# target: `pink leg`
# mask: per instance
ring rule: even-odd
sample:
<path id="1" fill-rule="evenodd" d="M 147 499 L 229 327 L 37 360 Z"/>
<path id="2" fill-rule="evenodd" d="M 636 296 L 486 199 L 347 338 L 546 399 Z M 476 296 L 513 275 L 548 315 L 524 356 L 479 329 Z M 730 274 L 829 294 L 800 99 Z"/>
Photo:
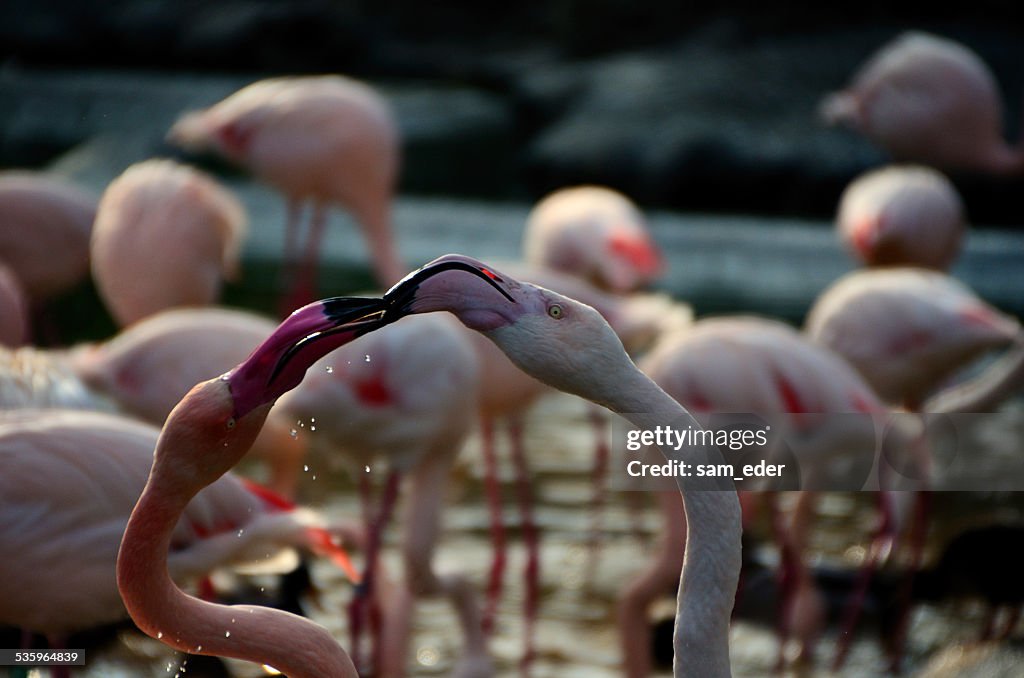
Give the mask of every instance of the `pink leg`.
<path id="1" fill-rule="evenodd" d="M 289 297 L 289 302 L 293 308 L 298 308 L 316 299 L 317 285 L 317 266 L 327 217 L 326 208 L 321 202 L 314 203 L 310 223 L 310 230 Z"/>
<path id="2" fill-rule="evenodd" d="M 594 432 L 595 438 L 594 464 L 592 474 L 594 489 L 594 496 L 591 517 L 590 532 L 588 536 L 588 549 L 587 568 L 585 580 L 589 582 L 593 581 L 599 558 L 601 536 L 603 529 L 603 517 L 607 494 L 607 478 L 610 454 L 610 450 L 607 439 L 606 420 L 603 413 L 592 407 L 588 407 L 588 416 Z"/>
<path id="3" fill-rule="evenodd" d="M 524 574 L 524 652 L 521 662 L 521 672 L 527 676 L 534 657 L 534 629 L 539 601 L 540 557 L 540 544 L 539 533 L 533 515 L 533 502 L 528 464 L 523 445 L 523 425 L 520 417 L 516 416 L 509 419 L 509 431 L 512 444 L 512 457 L 516 472 L 517 491 L 520 509 L 523 536 L 527 554 L 527 559 Z"/>
<path id="4" fill-rule="evenodd" d="M 890 550 L 894 540 L 894 519 L 890 499 L 885 492 L 879 492 L 881 519 L 879 528 L 870 545 L 857 584 L 844 612 L 840 635 L 837 645 L 836 655 L 831 669 L 836 673 L 842 668 L 851 645 L 853 632 L 859 619 L 870 584 L 871 579 L 883 553 Z"/>
<path id="5" fill-rule="evenodd" d="M 793 599 L 796 571 L 800 564 L 796 562 L 797 556 L 777 504 L 777 492 L 765 492 L 765 498 L 773 535 L 779 550 L 779 566 L 777 574 L 778 592 L 776 627 L 778 654 L 775 668 L 775 672 L 781 672 L 785 666 L 785 649 L 790 636 L 789 612 Z"/>
<path id="6" fill-rule="evenodd" d="M 46 636 L 49 644 L 49 649 L 55 651 L 60 651 L 66 649 L 66 638 L 59 635 Z M 53 666 L 51 669 L 51 678 L 71 678 L 71 671 L 70 667 L 64 666 Z"/>
<path id="7" fill-rule="evenodd" d="M 393 470 L 388 476 L 386 486 L 381 500 L 378 514 L 370 526 L 367 539 L 366 560 L 363 577 L 349 608 L 351 639 L 351 656 L 354 664 L 361 670 L 361 639 L 364 623 L 369 619 L 370 625 L 379 627 L 379 620 L 374 620 L 375 615 L 379 615 L 379 611 L 375 611 L 376 603 L 374 593 L 374 577 L 384 529 L 389 520 L 397 499 L 400 480 L 400 474 Z M 373 658 L 375 662 L 379 659 L 374 651 Z"/>
<path id="8" fill-rule="evenodd" d="M 914 576 L 920 570 L 927 535 L 930 494 L 927 490 L 916 493 L 913 525 L 909 540 L 911 552 L 911 561 L 907 573 L 903 578 L 900 588 L 898 602 L 899 607 L 896 628 L 890 644 L 890 672 L 900 674 L 902 660 L 903 648 L 909 626 L 912 603 L 912 593 Z"/>
<path id="9" fill-rule="evenodd" d="M 280 277 L 281 301 L 280 315 L 285 316 L 289 315 L 295 308 L 293 304 L 292 292 L 296 283 L 299 244 L 302 221 L 302 204 L 299 200 L 289 199 L 286 208 L 286 218 L 284 248 L 282 256 L 282 272 Z"/>
<path id="10" fill-rule="evenodd" d="M 506 564 L 506 538 L 496 457 L 494 423 L 491 418 L 484 415 L 481 419 L 481 432 L 485 470 L 485 485 L 490 515 L 494 555 L 488 582 L 487 593 L 483 618 L 484 631 L 488 633 L 493 631 L 497 610 L 499 606 L 502 592 L 504 572 Z"/>

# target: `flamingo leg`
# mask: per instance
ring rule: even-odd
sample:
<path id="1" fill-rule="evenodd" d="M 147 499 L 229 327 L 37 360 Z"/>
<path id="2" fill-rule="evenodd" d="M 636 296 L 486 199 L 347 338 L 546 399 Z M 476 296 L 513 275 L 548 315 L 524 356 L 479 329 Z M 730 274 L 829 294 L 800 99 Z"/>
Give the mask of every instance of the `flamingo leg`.
<path id="1" fill-rule="evenodd" d="M 319 253 L 322 246 L 323 235 L 327 219 L 327 213 L 326 206 L 320 202 L 314 202 L 311 216 L 309 233 L 300 259 L 298 263 L 298 268 L 289 297 L 289 301 L 292 307 L 297 308 L 313 301 L 316 297 Z"/>
<path id="2" fill-rule="evenodd" d="M 521 672 L 527 676 L 535 654 L 534 639 L 534 629 L 539 603 L 540 567 L 540 538 L 533 512 L 533 499 L 528 464 L 523 443 L 523 423 L 519 415 L 509 418 L 509 432 L 512 445 L 512 457 L 516 472 L 516 485 L 522 524 L 522 530 L 527 556 L 524 572 L 524 651 L 521 663 Z"/>
<path id="3" fill-rule="evenodd" d="M 592 582 L 595 575 L 599 558 L 601 538 L 603 530 L 604 509 L 607 497 L 607 478 L 610 456 L 610 448 L 607 440 L 606 419 L 600 411 L 593 407 L 588 407 L 588 417 L 593 429 L 595 438 L 594 466 L 592 472 L 592 478 L 594 490 L 588 539 L 588 552 L 585 581 Z"/>
<path id="4" fill-rule="evenodd" d="M 833 672 L 837 672 L 842 668 L 851 646 L 853 633 L 862 611 L 872 578 L 880 560 L 890 551 L 895 538 L 893 509 L 887 492 L 883 491 L 879 493 L 881 516 L 880 525 L 870 545 L 856 585 L 844 611 L 840 634 L 832 667 Z"/>
<path id="5" fill-rule="evenodd" d="M 286 219 L 283 252 L 283 266 L 280 278 L 280 289 L 282 290 L 280 315 L 286 316 L 294 310 L 292 294 L 296 279 L 297 271 L 297 263 L 302 224 L 303 202 L 297 199 L 288 199 L 286 207 Z"/>
<path id="6" fill-rule="evenodd" d="M 898 596 L 898 610 L 897 623 L 890 645 L 890 672 L 900 674 L 904 644 L 909 626 L 912 607 L 912 596 L 914 577 L 920 569 L 927 535 L 930 495 L 928 491 L 916 492 L 913 525 L 909 540 L 911 560 L 906 574 L 903 578 Z"/>
<path id="7" fill-rule="evenodd" d="M 487 634 L 493 631 L 495 620 L 501 597 L 506 563 L 506 537 L 502 507 L 495 446 L 495 436 L 493 420 L 487 416 L 482 416 L 481 423 L 482 450 L 485 468 L 485 488 L 488 500 L 494 554 L 488 581 L 486 600 L 483 621 L 483 628 Z"/>
<path id="8" fill-rule="evenodd" d="M 366 560 L 362 580 L 349 607 L 349 612 L 353 663 L 359 668 L 358 660 L 362 659 L 360 644 L 364 625 L 369 622 L 371 628 L 380 626 L 379 613 L 375 593 L 375 576 L 383 533 L 392 513 L 397 499 L 400 480 L 400 474 L 393 470 L 388 476 L 383 494 L 381 498 L 379 511 L 370 524 L 367 537 Z M 378 646 L 373 654 L 373 660 L 379 660 L 377 652 Z"/>
<path id="9" fill-rule="evenodd" d="M 66 649 L 66 638 L 60 635 L 47 635 L 50 651 L 61 651 Z M 69 666 L 51 666 L 51 678 L 71 678 L 71 670 Z"/>

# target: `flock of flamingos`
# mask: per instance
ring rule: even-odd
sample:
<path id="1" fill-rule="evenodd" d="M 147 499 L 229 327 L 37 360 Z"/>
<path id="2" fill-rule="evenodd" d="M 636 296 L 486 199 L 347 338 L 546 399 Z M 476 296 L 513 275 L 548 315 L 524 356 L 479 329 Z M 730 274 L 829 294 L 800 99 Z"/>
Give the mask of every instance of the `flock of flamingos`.
<path id="1" fill-rule="evenodd" d="M 883 47 L 843 90 L 824 99 L 822 115 L 857 131 L 902 163 L 869 172 L 847 187 L 837 211 L 838 234 L 865 266 L 823 290 L 803 329 L 750 315 L 693 320 L 685 304 L 644 290 L 667 265 L 635 204 L 607 187 L 570 187 L 546 197 L 529 215 L 521 261 L 499 264 L 448 254 L 411 273 L 391 236 L 391 208 L 400 167 L 400 139 L 387 102 L 367 85 L 337 75 L 257 81 L 208 109 L 183 115 L 167 137 L 185 150 L 219 154 L 282 193 L 288 201 L 282 322 L 216 305 L 223 281 L 238 273 L 246 217 L 241 203 L 208 175 L 171 160 L 149 160 L 127 168 L 98 200 L 44 173 L 0 173 L 0 616 L 0 625 L 44 636 L 57 649 L 74 633 L 130 617 L 143 632 L 183 652 L 239 658 L 272 667 L 291 678 L 404 675 L 409 669 L 411 622 L 417 598 L 441 595 L 453 604 L 465 643 L 456 676 L 495 675 L 487 644 L 505 563 L 498 496 L 491 492 L 496 552 L 486 592 L 462 575 L 435 571 L 433 559 L 451 467 L 466 436 L 477 426 L 492 467 L 496 428 L 507 427 L 524 497 L 530 493 L 521 433 L 527 409 L 552 388 L 578 396 L 644 427 L 702 421 L 711 412 L 750 412 L 775 417 L 820 413 L 944 413 L 993 411 L 1024 380 L 1024 336 L 1019 325 L 948 274 L 966 236 L 964 205 L 942 170 L 1006 174 L 1024 171 L 1024 150 L 1004 142 L 999 90 L 984 63 L 966 48 L 943 38 L 913 32 Z M 805 491 L 785 514 L 764 497 L 678 478 L 678 491 L 657 493 L 664 524 L 659 548 L 621 592 L 616 611 L 624 674 L 632 678 L 651 674 L 649 609 L 654 599 L 679 586 L 674 635 L 675 676 L 730 676 L 730 620 L 740 581 L 742 527 L 759 505 L 768 505 L 778 548 L 780 649 L 780 661 L 813 661 L 826 610 L 804 553 L 815 512 L 815 493 Z M 302 616 L 255 605 L 222 605 L 207 576 L 216 569 L 263 559 L 287 547 L 330 559 L 357 585 L 349 611 L 347 643 Z M 318 438 L 361 466 L 385 455 L 389 471 L 378 500 L 363 486 L 365 521 L 335 524 L 295 503 L 306 446 L 293 441 L 295 420 L 307 422 Z M 332 206 L 348 209 L 360 225 L 383 296 L 313 300 L 320 238 Z M 921 565 L 926 494 L 882 490 L 877 533 L 865 551 L 864 576 L 852 596 L 834 667 L 838 670 L 872 572 L 900 553 L 912 569 Z M 45 302 L 90 276 L 120 332 L 107 341 L 57 348 L 32 346 L 45 332 Z M 532 656 L 532 622 L 538 607 L 539 532 L 524 500 L 523 536 L 527 546 L 524 673 Z M 822 418 L 802 473 L 826 485 L 849 443 Z M 378 569 L 382 534 L 402 494 L 401 575 Z M 249 452 L 267 464 L 267 483 L 258 485 L 231 470 Z M 1003 352 L 977 376 L 950 386 L 951 377 L 983 355 Z M 900 440 L 927 471 L 929 453 L 920 434 L 908 430 Z M 719 452 L 710 448 L 664 453 L 688 461 L 714 461 Z M 905 617 L 889 642 L 890 667 L 897 671 Z M 1010 635 L 1017 619 L 1013 612 L 990 635 Z M 599 435 L 595 455 L 607 466 L 607 448 Z M 596 408 L 589 413 L 599 434 L 605 421 Z"/>

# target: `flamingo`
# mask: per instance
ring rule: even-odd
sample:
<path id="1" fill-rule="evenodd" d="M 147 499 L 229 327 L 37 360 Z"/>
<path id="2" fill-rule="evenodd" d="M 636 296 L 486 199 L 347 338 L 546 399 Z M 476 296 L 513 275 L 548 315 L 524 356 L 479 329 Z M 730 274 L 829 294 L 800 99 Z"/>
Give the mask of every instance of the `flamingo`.
<path id="1" fill-rule="evenodd" d="M 32 303 L 39 304 L 69 289 L 84 280 L 89 270 L 89 239 L 96 209 L 95 197 L 57 177 L 43 173 L 22 171 L 0 172 L 0 261 L 14 272 Z"/>
<path id="2" fill-rule="evenodd" d="M 805 330 L 812 339 L 841 355 L 858 370 L 881 398 L 891 404 L 902 404 L 911 410 L 929 411 L 922 405 L 954 373 L 984 353 L 1010 346 L 1021 337 L 1020 323 L 986 303 L 959 281 L 943 273 L 911 268 L 854 271 L 841 278 L 821 294 L 808 314 Z"/>
<path id="3" fill-rule="evenodd" d="M 964 208 L 960 197 L 952 183 L 939 171 L 923 166 L 890 166 L 861 175 L 845 189 L 840 200 L 837 217 L 837 228 L 844 243 L 853 254 L 869 266 L 919 266 L 940 270 L 948 270 L 960 251 L 965 228 Z"/>
<path id="4" fill-rule="evenodd" d="M 376 675 L 391 676 L 404 675 L 408 657 L 413 606 L 417 597 L 443 595 L 453 604 L 467 644 L 455 675 L 493 675 L 481 624 L 481 614 L 472 584 L 458 573 L 437 574 L 432 561 L 440 529 L 441 511 L 453 462 L 468 434 L 473 419 L 466 416 L 477 405 L 480 369 L 476 354 L 463 327 L 450 318 L 425 316 L 407 318 L 337 349 L 316 363 L 299 386 L 283 396 L 269 418 L 304 422 L 298 441 L 344 454 L 369 499 L 370 468 L 386 467 L 386 488 L 374 513 L 365 507 L 369 536 L 363 582 L 372 582 L 383 528 L 392 511 L 401 479 L 408 477 L 411 482 L 404 508 L 401 543 L 405 580 L 392 594 L 395 602 L 383 617 L 383 635 L 375 657 Z M 375 602 L 358 595 L 351 609 L 353 636 L 351 654 L 359 667 L 359 638 L 367 607 Z"/>
<path id="5" fill-rule="evenodd" d="M 527 668 L 533 657 L 532 629 L 539 603 L 540 557 L 539 533 L 534 522 L 523 435 L 525 413 L 544 395 L 550 391 L 549 387 L 519 369 L 491 342 L 476 333 L 469 332 L 481 366 L 481 384 L 502 384 L 502 389 L 482 389 L 479 406 L 485 473 L 495 554 L 490 570 L 484 619 L 490 629 L 500 601 L 506 560 L 504 527 L 498 482 L 495 430 L 500 421 L 507 424 L 518 489 L 522 528 L 527 554 L 524 570 L 525 585 L 524 608 L 525 624 L 523 665 Z M 504 268 L 520 279 L 541 285 L 594 307 L 610 324 L 630 349 L 640 349 L 650 344 L 656 336 L 669 328 L 688 324 L 693 317 L 689 306 L 676 303 L 664 294 L 635 294 L 627 296 L 607 293 L 576 277 L 548 269 L 521 263 L 510 263 Z M 603 422 L 591 416 L 600 443 L 595 461 L 595 478 L 599 480 L 605 463 L 601 460 L 607 449 L 600 446 L 605 432 Z"/>
<path id="6" fill-rule="evenodd" d="M 459 255 L 446 255 L 411 274 L 387 293 L 385 317 L 448 310 L 464 324 L 491 339 L 520 369 L 549 386 L 582 397 L 618 413 L 643 429 L 666 423 L 700 426 L 678 402 L 671 398 L 633 364 L 613 330 L 595 309 L 543 288 L 511 279 L 481 262 Z M 674 643 L 676 676 L 729 676 L 728 627 L 739 572 L 741 524 L 739 503 L 731 479 L 717 486 L 720 491 L 696 492 L 696 478 L 677 478 L 689 533 L 679 589 Z M 716 451 L 704 449 L 687 453 L 687 461 L 718 459 Z"/>
<path id="7" fill-rule="evenodd" d="M 121 536 L 150 468 L 159 429 L 119 416 L 93 412 L 29 409 L 0 412 L 0 457 L 4 471 L 0 476 L 0 545 L 9 556 L 0 560 L 0 624 L 13 625 L 51 638 L 51 647 L 60 647 L 63 636 L 127 617 L 116 584 L 114 567 Z M 311 511 L 285 506 L 265 492 L 229 473 L 194 497 L 171 529 L 168 568 L 175 582 L 192 581 L 226 565 L 262 562 L 284 549 L 299 547 L 328 555 L 351 573 L 350 564 L 321 517 Z M 354 534 L 350 527 L 337 526 L 344 535 Z"/>
<path id="8" fill-rule="evenodd" d="M 285 243 L 285 260 L 290 264 L 295 258 L 303 203 L 312 202 L 311 228 L 303 255 L 301 277 L 296 281 L 292 296 L 309 297 L 314 290 L 316 260 L 328 205 L 336 204 L 347 208 L 364 230 L 378 282 L 387 287 L 407 271 L 396 251 L 391 232 L 391 206 L 400 163 L 399 137 L 394 117 L 386 101 L 370 86 L 347 77 L 332 75 L 265 79 L 249 85 L 206 110 L 186 114 L 169 130 L 168 140 L 189 150 L 210 150 L 246 168 L 263 181 L 280 190 L 288 199 L 288 219 Z"/>
<path id="9" fill-rule="evenodd" d="M 26 293 L 12 270 L 0 262 L 0 346 L 14 347 L 23 344 L 28 339 L 29 325 L 29 305 Z"/>
<path id="10" fill-rule="evenodd" d="M 599 288 L 616 293 L 628 293 L 644 287 L 660 274 L 664 261 L 648 231 L 645 219 L 635 204 L 619 192 L 600 186 L 576 186 L 555 191 L 539 202 L 528 216 L 523 245 L 525 261 L 529 264 L 568 274 L 583 279 Z"/>
<path id="11" fill-rule="evenodd" d="M 109 185 L 100 200 L 90 245 L 92 274 L 100 296 L 116 321 L 124 327 L 163 309 L 178 306 L 202 306 L 217 302 L 223 280 L 237 278 L 239 252 L 245 235 L 246 217 L 241 203 L 210 176 L 171 160 L 155 159 L 132 165 Z"/>
<path id="12" fill-rule="evenodd" d="M 272 666 L 293 678 L 336 677 L 353 678 L 358 675 L 350 658 L 323 627 L 287 612 L 249 605 L 224 606 L 201 601 L 182 592 L 168 575 L 167 560 L 174 527 L 192 496 L 224 475 L 250 449 L 274 401 L 301 381 L 307 368 L 322 356 L 382 323 L 383 303 L 374 299 L 335 299 L 313 303 L 293 313 L 244 361 L 229 372 L 196 385 L 171 412 L 158 440 L 149 477 L 128 522 L 117 557 L 117 583 L 128 613 L 143 632 L 179 650 L 202 654 L 233 657 Z"/>
<path id="13" fill-rule="evenodd" d="M 821 104 L 821 114 L 828 123 L 849 126 L 883 149 L 896 160 L 921 163 L 949 170 L 965 170 L 1009 175 L 1024 170 L 1024 150 L 1009 146 L 1003 139 L 1002 107 L 997 83 L 985 63 L 970 49 L 951 40 L 915 30 L 905 33 L 884 46 L 861 67 L 847 88 L 826 97 Z"/>
<path id="14" fill-rule="evenodd" d="M 861 376 L 839 357 L 817 346 L 783 323 L 750 317 L 729 317 L 700 320 L 692 328 L 666 335 L 641 362 L 641 368 L 674 398 L 701 418 L 724 412 L 754 413 L 802 440 L 801 485 L 812 488 L 828 486 L 830 477 L 866 478 L 874 457 L 875 427 L 860 425 L 864 417 L 887 415 L 887 408 Z M 647 608 L 658 595 L 674 586 L 680 546 L 687 538 L 681 526 L 678 503 L 663 495 L 659 503 L 666 527 L 663 542 L 655 559 L 620 598 L 618 620 L 628 677 L 649 674 Z M 824 619 L 824 605 L 802 560 L 810 495 L 803 494 L 788 529 L 772 516 L 782 552 L 782 614 L 780 624 L 780 665 L 791 633 L 799 640 L 798 657 L 810 658 Z M 809 417 L 805 415 L 854 413 L 860 417 Z M 891 498 L 884 496 L 883 510 L 889 515 Z"/>

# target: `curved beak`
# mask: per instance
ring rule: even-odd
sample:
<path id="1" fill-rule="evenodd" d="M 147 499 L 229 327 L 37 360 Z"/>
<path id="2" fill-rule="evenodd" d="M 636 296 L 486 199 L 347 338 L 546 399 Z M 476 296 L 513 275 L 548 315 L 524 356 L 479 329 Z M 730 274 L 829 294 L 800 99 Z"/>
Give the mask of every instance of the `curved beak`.
<path id="1" fill-rule="evenodd" d="M 392 322 L 391 318 L 385 317 L 386 301 L 374 298 L 336 297 L 312 303 L 295 311 L 278 326 L 265 341 L 252 352 L 247 359 L 221 378 L 228 382 L 235 405 L 235 417 L 241 417 L 262 404 L 270 402 L 299 384 L 310 366 L 329 352 L 367 333 Z"/>
<path id="2" fill-rule="evenodd" d="M 481 262 L 466 256 L 450 254 L 438 258 L 409 274 L 393 286 L 385 295 L 383 299 L 385 306 L 383 317 L 389 323 L 411 314 L 441 310 L 447 310 L 424 302 L 422 293 L 425 282 L 440 274 L 453 271 L 466 272 L 484 281 L 511 303 L 517 303 L 506 288 L 507 279 Z"/>

